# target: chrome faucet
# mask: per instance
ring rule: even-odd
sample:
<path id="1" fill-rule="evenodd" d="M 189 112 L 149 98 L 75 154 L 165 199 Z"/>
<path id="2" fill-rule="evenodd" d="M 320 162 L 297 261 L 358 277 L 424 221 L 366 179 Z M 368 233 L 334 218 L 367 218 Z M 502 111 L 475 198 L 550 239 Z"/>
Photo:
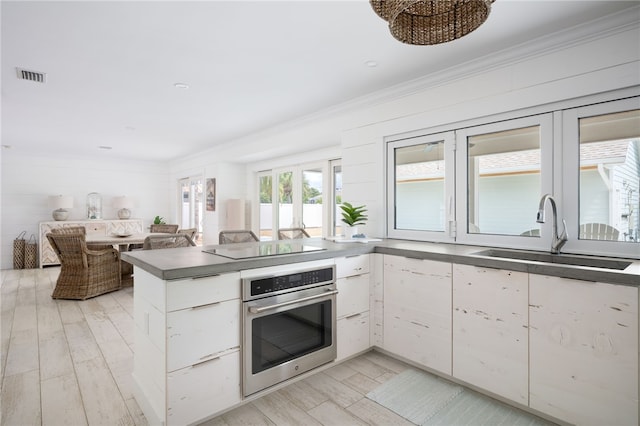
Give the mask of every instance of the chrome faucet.
<path id="1" fill-rule="evenodd" d="M 545 205 L 547 200 L 549 200 L 552 208 L 553 221 L 552 226 L 552 236 L 551 253 L 558 254 L 563 245 L 567 242 L 568 238 L 566 227 L 566 223 L 564 219 L 562 220 L 563 224 L 563 233 L 558 237 L 557 216 L 557 212 L 555 200 L 550 194 L 545 194 L 540 201 L 539 208 L 536 221 L 539 223 L 545 223 Z"/>

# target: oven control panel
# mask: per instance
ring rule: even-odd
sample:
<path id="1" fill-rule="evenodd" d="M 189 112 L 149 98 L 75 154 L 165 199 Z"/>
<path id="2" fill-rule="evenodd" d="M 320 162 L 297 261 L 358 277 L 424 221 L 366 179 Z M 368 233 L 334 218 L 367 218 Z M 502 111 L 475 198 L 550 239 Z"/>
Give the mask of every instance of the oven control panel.
<path id="1" fill-rule="evenodd" d="M 288 290 L 293 291 L 301 287 L 330 283 L 334 282 L 334 267 L 325 267 L 327 268 L 316 269 L 297 272 L 284 275 L 258 278 L 250 279 L 248 283 L 250 288 L 250 297 L 253 298 L 268 294 L 285 292 Z"/>

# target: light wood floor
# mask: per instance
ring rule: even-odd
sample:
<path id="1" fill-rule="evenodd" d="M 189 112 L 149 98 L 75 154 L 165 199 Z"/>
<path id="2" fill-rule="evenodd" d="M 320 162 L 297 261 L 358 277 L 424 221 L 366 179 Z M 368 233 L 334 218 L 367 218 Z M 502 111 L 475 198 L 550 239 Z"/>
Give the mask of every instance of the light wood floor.
<path id="1" fill-rule="evenodd" d="M 0 407 L 1 424 L 13 426 L 36 425 L 148 425 L 132 393 L 133 343 L 133 288 L 129 287 L 85 301 L 53 300 L 51 295 L 60 269 L 1 270 L 1 359 L 2 383 Z M 407 364 L 377 352 L 369 352 L 281 389 L 204 423 L 208 426 L 263 425 L 412 425 L 408 421 L 365 397 L 368 392 L 408 368 Z"/>

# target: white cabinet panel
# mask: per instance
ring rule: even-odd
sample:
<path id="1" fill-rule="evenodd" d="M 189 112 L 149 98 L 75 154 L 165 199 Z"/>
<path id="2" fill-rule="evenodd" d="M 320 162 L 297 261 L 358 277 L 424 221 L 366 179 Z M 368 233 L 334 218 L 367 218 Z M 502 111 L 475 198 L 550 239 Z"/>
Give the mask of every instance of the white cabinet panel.
<path id="1" fill-rule="evenodd" d="M 369 274 L 353 276 L 338 279 L 336 283 L 338 291 L 337 304 L 337 318 L 339 319 L 343 317 L 367 311 L 369 310 Z"/>
<path id="2" fill-rule="evenodd" d="M 171 281 L 167 283 L 167 312 L 193 307 L 205 305 L 222 301 L 240 298 L 240 273 L 236 272 L 207 277 L 196 278 L 181 280 Z"/>
<path id="3" fill-rule="evenodd" d="M 451 375 L 451 263 L 407 258 L 396 256 L 384 255 L 384 349 L 425 366 Z"/>
<path id="4" fill-rule="evenodd" d="M 336 270 L 336 285 L 339 292 L 337 296 L 337 360 L 342 360 L 365 350 L 370 347 L 370 325 L 369 318 L 370 292 L 369 255 L 360 255 L 340 258 L 335 258 Z"/>
<path id="5" fill-rule="evenodd" d="M 229 349 L 239 347 L 240 326 L 239 324 L 240 300 L 230 300 L 200 307 L 171 312 L 167 314 L 167 370 L 172 371 L 213 358 L 221 352 Z"/>
<path id="6" fill-rule="evenodd" d="M 369 273 L 370 266 L 369 263 L 369 255 L 365 254 L 366 255 L 360 255 L 337 258 L 335 259 L 336 269 L 336 278 L 340 278 L 357 275 L 365 274 Z"/>
<path id="7" fill-rule="evenodd" d="M 608 425 L 638 425 L 638 288 L 634 287 L 582 281 L 531 274 L 530 279 L 530 407 L 574 424 Z"/>
<path id="8" fill-rule="evenodd" d="M 453 376 L 494 393 L 527 406 L 528 400 L 528 277 L 527 273 L 482 268 L 465 265 L 453 265 Z"/>
<path id="9" fill-rule="evenodd" d="M 183 369 L 172 372 L 167 375 L 167 424 L 172 425 L 181 425 L 190 424 L 207 417 L 212 414 L 241 402 L 240 377 L 240 358 L 239 351 L 235 351 L 212 360 Z"/>
<path id="10" fill-rule="evenodd" d="M 369 336 L 369 311 L 356 314 L 342 318 L 337 321 L 337 362 L 343 359 L 366 350 L 370 347 Z"/>

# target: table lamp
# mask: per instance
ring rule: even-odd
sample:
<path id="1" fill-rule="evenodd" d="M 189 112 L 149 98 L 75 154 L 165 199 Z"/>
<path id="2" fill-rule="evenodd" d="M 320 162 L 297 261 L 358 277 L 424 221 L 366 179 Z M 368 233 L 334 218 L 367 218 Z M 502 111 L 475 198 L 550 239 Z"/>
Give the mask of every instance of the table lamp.
<path id="1" fill-rule="evenodd" d="M 130 208 L 133 207 L 133 201 L 131 198 L 124 196 L 120 196 L 113 199 L 113 207 L 118 209 L 118 219 L 128 219 L 131 217 L 131 213 Z"/>
<path id="2" fill-rule="evenodd" d="M 57 196 L 49 196 L 49 206 L 54 209 L 52 213 L 53 219 L 57 221 L 62 221 L 67 220 L 69 213 L 67 209 L 73 208 L 74 198 L 71 196 L 55 195 Z"/>

